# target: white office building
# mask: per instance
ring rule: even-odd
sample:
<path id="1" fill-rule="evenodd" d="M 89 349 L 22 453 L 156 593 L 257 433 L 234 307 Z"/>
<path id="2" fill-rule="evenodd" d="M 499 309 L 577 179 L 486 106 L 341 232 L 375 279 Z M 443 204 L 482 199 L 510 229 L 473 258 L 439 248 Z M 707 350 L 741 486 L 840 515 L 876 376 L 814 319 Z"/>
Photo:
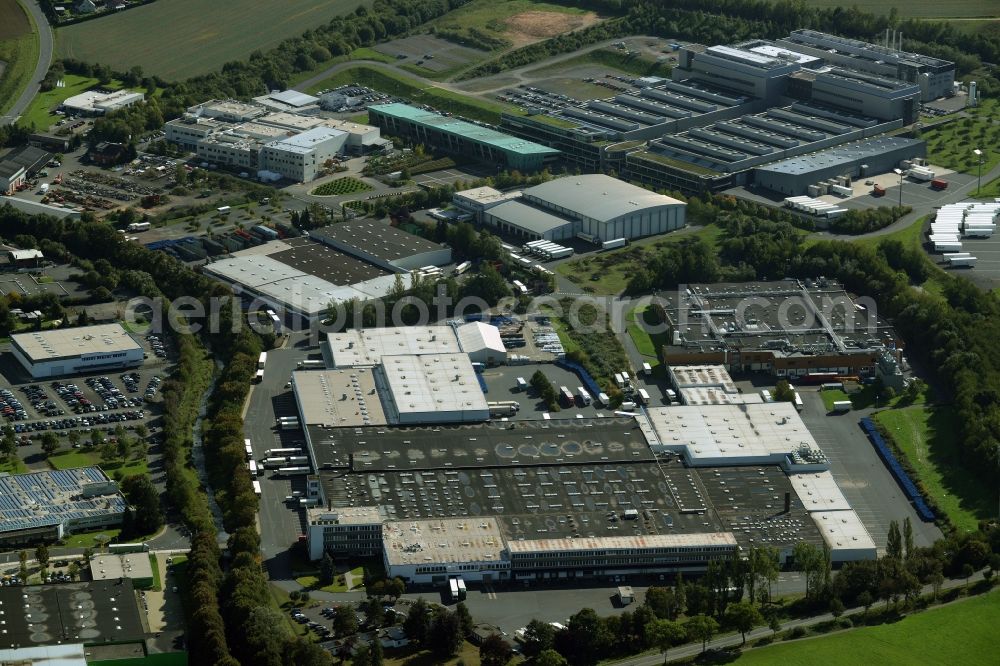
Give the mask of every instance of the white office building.
<path id="1" fill-rule="evenodd" d="M 298 182 L 312 181 L 324 167 L 324 163 L 335 157 L 342 151 L 348 136 L 346 132 L 325 127 L 318 127 L 293 136 L 267 143 L 259 152 L 259 169 L 281 174 L 285 178 Z"/>

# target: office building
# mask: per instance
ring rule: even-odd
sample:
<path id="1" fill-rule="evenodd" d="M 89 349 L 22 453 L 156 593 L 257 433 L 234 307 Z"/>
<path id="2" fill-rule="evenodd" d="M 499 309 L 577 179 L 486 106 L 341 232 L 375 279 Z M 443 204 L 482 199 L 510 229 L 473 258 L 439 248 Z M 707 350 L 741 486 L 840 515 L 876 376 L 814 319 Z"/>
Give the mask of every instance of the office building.
<path id="1" fill-rule="evenodd" d="M 144 101 L 145 95 L 141 92 L 124 89 L 113 91 L 87 91 L 66 99 L 61 106 L 67 113 L 91 116 L 98 116 L 125 108 Z"/>
<path id="2" fill-rule="evenodd" d="M 15 357 L 30 374 L 35 379 L 61 376 L 87 372 L 98 372 L 140 366 L 144 360 L 144 349 L 120 323 L 69 328 L 61 328 L 11 335 L 11 349 Z"/>

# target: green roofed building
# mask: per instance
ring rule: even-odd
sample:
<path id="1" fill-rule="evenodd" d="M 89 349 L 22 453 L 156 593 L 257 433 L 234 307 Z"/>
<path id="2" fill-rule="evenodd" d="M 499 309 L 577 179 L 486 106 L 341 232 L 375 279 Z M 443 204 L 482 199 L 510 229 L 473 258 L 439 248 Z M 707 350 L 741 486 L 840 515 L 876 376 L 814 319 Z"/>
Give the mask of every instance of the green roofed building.
<path id="1" fill-rule="evenodd" d="M 370 123 L 380 128 L 383 134 L 405 137 L 442 151 L 467 156 L 479 160 L 523 171 L 536 171 L 542 169 L 545 163 L 556 159 L 561 154 L 559 150 L 462 120 L 401 103 L 369 106 Z"/>

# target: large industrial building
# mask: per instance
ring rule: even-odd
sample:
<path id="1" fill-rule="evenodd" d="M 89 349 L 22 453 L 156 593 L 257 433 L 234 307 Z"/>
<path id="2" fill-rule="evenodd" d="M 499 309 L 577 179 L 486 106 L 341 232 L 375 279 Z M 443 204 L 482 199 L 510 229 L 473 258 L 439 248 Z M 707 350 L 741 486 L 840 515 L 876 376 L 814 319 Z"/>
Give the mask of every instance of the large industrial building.
<path id="1" fill-rule="evenodd" d="M 477 188 L 456 193 L 453 200 L 456 206 L 476 216 L 482 222 L 505 234 L 529 240 L 542 239 L 557 241 L 581 236 L 599 242 L 622 238 L 631 239 L 660 234 L 684 227 L 686 205 L 682 202 L 603 174 L 587 174 L 556 179 L 524 190 L 518 193 L 501 193 L 491 188 Z"/>
<path id="2" fill-rule="evenodd" d="M 302 109 L 289 102 L 276 106 L 272 95 L 254 103 L 214 100 L 190 107 L 184 115 L 165 124 L 166 140 L 196 152 L 198 158 L 212 164 L 247 170 L 265 180 L 287 179 L 297 182 L 308 182 L 322 173 L 328 161 L 348 154 L 363 154 L 383 150 L 389 142 L 380 137 L 378 127 L 304 114 Z M 286 96 L 282 99 L 295 101 L 295 96 Z"/>
<path id="3" fill-rule="evenodd" d="M 498 365 L 506 362 L 507 352 L 496 327 L 482 322 L 468 322 L 451 326 L 410 326 L 401 328 L 387 327 L 346 330 L 342 332 L 328 334 L 324 354 L 330 367 L 335 368 L 368 367 L 379 364 L 384 356 L 401 355 L 448 354 L 465 353 L 471 362 L 487 365 Z"/>
<path id="4" fill-rule="evenodd" d="M 606 100 L 591 100 L 526 116 L 503 113 L 501 127 L 514 134 L 560 150 L 563 159 L 587 171 L 615 171 L 628 180 L 663 188 L 691 191 L 713 191 L 754 183 L 762 167 L 807 154 L 825 163 L 825 152 L 839 145 L 876 138 L 915 122 L 921 102 L 953 94 L 955 63 L 802 29 L 777 42 L 756 40 L 725 46 L 686 45 L 680 48 L 671 81 L 656 82 Z M 841 164 L 845 174 L 858 174 L 865 163 L 872 174 L 874 166 L 862 155 Z M 924 154 L 920 142 L 900 144 L 900 161 Z M 811 182 L 823 180 L 818 169 Z"/>
<path id="5" fill-rule="evenodd" d="M 400 103 L 369 106 L 369 120 L 387 134 L 407 138 L 433 147 L 438 150 L 521 171 L 538 171 L 548 162 L 555 160 L 559 154 L 558 150 L 491 129 L 487 127 Z"/>
<path id="6" fill-rule="evenodd" d="M 222 259 L 207 264 L 202 268 L 206 274 L 232 285 L 235 291 L 249 300 L 256 299 L 268 307 L 279 311 L 294 324 L 313 323 L 323 317 L 332 304 L 356 300 L 363 302 L 384 297 L 400 284 L 406 289 L 412 285 L 411 267 L 440 266 L 451 262 L 451 249 L 378 222 L 362 221 L 323 228 L 310 232 L 311 237 L 271 241 L 263 245 L 235 252 Z M 352 242 L 352 238 L 368 239 L 363 243 Z"/>
<path id="7" fill-rule="evenodd" d="M 887 351 L 898 358 L 899 343 L 890 325 L 869 309 L 868 299 L 852 299 L 835 280 L 790 280 L 772 282 L 692 285 L 684 291 L 658 294 L 653 307 L 661 308 L 669 342 L 660 350 L 662 360 L 668 365 L 719 364 L 734 372 L 761 372 L 777 377 L 806 380 L 811 375 L 833 374 L 866 378 L 877 376 L 879 355 Z"/>
<path id="8" fill-rule="evenodd" d="M 144 348 L 118 323 L 69 328 L 62 328 L 11 335 L 11 352 L 34 379 L 61 376 L 87 372 L 98 372 L 141 365 L 144 360 Z"/>
<path id="9" fill-rule="evenodd" d="M 66 112 L 73 114 L 97 116 L 122 109 L 143 101 L 145 96 L 142 92 L 124 89 L 113 91 L 87 91 L 68 98 L 61 105 Z"/>
<path id="10" fill-rule="evenodd" d="M 116 483 L 108 478 L 98 466 L 64 470 L 36 472 L 10 476 L 0 476 L 0 544 L 7 547 L 23 546 L 41 542 L 53 542 L 79 531 L 92 531 L 120 526 L 127 504 Z"/>

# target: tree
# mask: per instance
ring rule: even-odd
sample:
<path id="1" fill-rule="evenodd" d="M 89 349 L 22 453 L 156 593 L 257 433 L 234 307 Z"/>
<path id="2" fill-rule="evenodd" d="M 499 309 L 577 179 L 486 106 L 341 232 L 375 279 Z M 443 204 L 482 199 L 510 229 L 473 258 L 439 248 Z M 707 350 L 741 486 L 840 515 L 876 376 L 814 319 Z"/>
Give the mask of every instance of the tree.
<path id="1" fill-rule="evenodd" d="M 793 402 L 795 398 L 795 391 L 791 387 L 787 380 L 782 379 L 777 382 L 775 387 L 774 398 L 776 401 L 783 402 Z"/>
<path id="2" fill-rule="evenodd" d="M 702 614 L 691 617 L 685 625 L 688 637 L 692 640 L 700 640 L 703 644 L 703 653 L 707 648 L 707 643 L 718 630 L 719 628 L 718 622 L 713 618 Z"/>
<path id="3" fill-rule="evenodd" d="M 404 630 L 408 638 L 416 642 L 421 645 L 426 645 L 430 632 L 431 621 L 430 614 L 430 608 L 426 601 L 419 597 L 411 606 L 405 619 L 403 625 Z"/>
<path id="4" fill-rule="evenodd" d="M 559 649 L 574 666 L 578 664 L 593 664 L 605 656 L 605 652 L 612 642 L 612 637 L 603 619 L 597 615 L 593 609 L 585 608 L 569 618 L 567 631 L 557 635 L 557 645 L 561 646 L 565 645 L 568 649 Z"/>
<path id="5" fill-rule="evenodd" d="M 458 618 L 462 635 L 466 637 L 471 634 L 474 626 L 474 621 L 465 603 L 460 601 L 455 608 L 455 613 Z"/>
<path id="6" fill-rule="evenodd" d="M 332 626 L 335 633 L 338 637 L 344 637 L 356 634 L 358 630 L 357 616 L 353 609 L 347 603 L 336 607 L 334 614 Z"/>
<path id="7" fill-rule="evenodd" d="M 887 539 L 886 552 L 885 557 L 896 560 L 902 560 L 902 539 L 897 521 L 894 520 L 890 522 Z"/>
<path id="8" fill-rule="evenodd" d="M 831 599 L 829 608 L 831 613 L 835 618 L 839 618 L 843 613 L 845 609 L 842 601 L 837 598 Z"/>
<path id="9" fill-rule="evenodd" d="M 678 614 L 680 609 L 676 593 L 673 589 L 665 587 L 651 587 L 646 590 L 645 603 L 657 617 L 663 619 L 676 620 Z"/>
<path id="10" fill-rule="evenodd" d="M 0 453 L 4 458 L 8 460 L 16 455 L 17 449 L 17 439 L 14 429 L 9 426 L 4 426 L 2 440 L 0 440 Z"/>
<path id="11" fill-rule="evenodd" d="M 967 581 L 965 586 L 967 589 L 970 580 L 975 571 L 972 565 L 968 563 L 962 564 L 961 572 L 961 576 Z"/>
<path id="12" fill-rule="evenodd" d="M 57 435 L 51 431 L 45 431 L 41 440 L 41 447 L 47 459 L 50 457 L 59 449 L 59 440 Z"/>
<path id="13" fill-rule="evenodd" d="M 381 643 L 377 636 L 371 645 L 369 658 L 371 666 L 383 666 L 384 662 L 384 655 Z"/>
<path id="14" fill-rule="evenodd" d="M 362 604 L 368 623 L 374 627 L 380 627 L 385 623 L 386 613 L 381 600 L 374 597 L 367 600 L 367 603 Z"/>
<path id="15" fill-rule="evenodd" d="M 509 644 L 497 633 L 493 633 L 486 637 L 482 642 L 479 650 L 480 662 L 482 666 L 505 666 L 512 656 L 513 652 Z"/>
<path id="16" fill-rule="evenodd" d="M 546 649 L 537 655 L 534 662 L 535 666 L 569 666 L 567 661 L 563 656 L 553 649 Z"/>
<path id="17" fill-rule="evenodd" d="M 819 584 L 823 569 L 823 554 L 817 547 L 805 542 L 798 542 L 793 549 L 794 565 L 796 569 L 803 572 L 806 577 L 806 588 L 805 593 L 807 599 L 811 598 L 819 592 Z"/>
<path id="18" fill-rule="evenodd" d="M 328 552 L 324 552 L 320 565 L 320 581 L 323 586 L 331 585 L 334 581 L 336 571 L 334 561 Z"/>
<path id="19" fill-rule="evenodd" d="M 911 521 L 908 516 L 904 519 L 903 530 L 903 545 L 905 558 L 908 559 L 912 557 L 914 553 L 913 532 Z"/>
<path id="20" fill-rule="evenodd" d="M 68 441 L 71 447 L 71 448 L 75 448 L 80 442 L 81 436 L 78 430 L 70 430 L 68 434 Z"/>
<path id="21" fill-rule="evenodd" d="M 459 619 L 457 614 L 441 607 L 435 610 L 429 633 L 432 653 L 439 658 L 447 659 L 456 654 L 463 641 Z"/>
<path id="22" fill-rule="evenodd" d="M 874 601 L 874 599 L 872 595 L 869 591 L 865 590 L 860 593 L 857 598 L 857 601 L 865 610 L 866 615 Z"/>
<path id="23" fill-rule="evenodd" d="M 49 550 L 46 544 L 41 544 L 36 548 L 35 553 L 36 559 L 41 566 L 47 566 L 49 559 Z"/>
<path id="24" fill-rule="evenodd" d="M 555 629 L 551 624 L 533 618 L 526 626 L 523 644 L 523 652 L 526 657 L 535 657 L 548 650 L 552 649 L 554 645 Z"/>
<path id="25" fill-rule="evenodd" d="M 19 573 L 21 581 L 26 584 L 28 575 L 27 561 L 28 555 L 27 551 L 21 550 L 19 553 Z"/>
<path id="26" fill-rule="evenodd" d="M 644 637 L 647 645 L 655 647 L 662 652 L 665 665 L 667 662 L 667 653 L 670 647 L 681 643 L 686 638 L 686 632 L 683 626 L 677 622 L 666 619 L 657 619 L 646 624 L 644 628 Z"/>
<path id="27" fill-rule="evenodd" d="M 746 640 L 746 633 L 755 626 L 763 623 L 763 618 L 757 608 L 750 601 L 743 601 L 735 603 L 729 604 L 725 611 L 725 620 L 740 631 L 742 638 L 742 642 L 745 646 Z"/>
<path id="28" fill-rule="evenodd" d="M 80 571 L 80 567 L 78 563 L 74 561 L 69 564 L 68 569 L 68 573 L 72 581 L 76 581 L 78 579 Z"/>
<path id="29" fill-rule="evenodd" d="M 371 649 L 369 645 L 361 645 L 351 659 L 352 666 L 371 666 L 372 662 L 371 657 Z"/>

